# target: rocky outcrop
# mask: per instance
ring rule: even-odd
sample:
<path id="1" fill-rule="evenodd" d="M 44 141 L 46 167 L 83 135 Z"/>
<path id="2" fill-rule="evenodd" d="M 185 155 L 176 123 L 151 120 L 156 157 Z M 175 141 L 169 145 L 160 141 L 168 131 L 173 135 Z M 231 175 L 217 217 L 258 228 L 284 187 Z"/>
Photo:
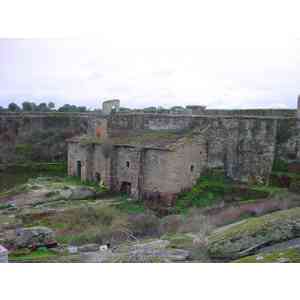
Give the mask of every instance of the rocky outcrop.
<path id="1" fill-rule="evenodd" d="M 96 192 L 93 188 L 89 187 L 81 186 L 83 187 L 73 187 L 71 191 L 71 193 L 69 197 L 66 198 L 69 200 L 78 200 L 91 198 L 95 198 L 96 194 Z"/>
<path id="2" fill-rule="evenodd" d="M 137 244 L 128 247 L 124 247 L 117 252 L 107 252 L 100 258 L 100 262 L 136 262 L 140 263 L 143 262 L 147 263 L 152 262 L 178 262 L 187 260 L 190 255 L 190 251 L 179 249 L 172 249 L 166 248 L 169 246 L 170 242 L 166 240 L 156 240 L 146 243 Z"/>
<path id="3" fill-rule="evenodd" d="M 253 218 L 220 228 L 216 230 L 209 236 L 208 243 L 208 251 L 211 257 L 216 259 L 229 260 L 245 256 L 258 252 L 258 250 L 266 246 L 287 240 L 295 238 L 300 236 L 300 208 L 295 208 L 287 210 L 273 213 L 264 216 Z"/>
<path id="4" fill-rule="evenodd" d="M 89 129 L 89 124 L 94 119 L 94 115 L 66 113 L 37 113 L 33 114 L 25 113 L 0 113 L 0 163 L 18 163 L 28 161 L 54 161 L 67 159 L 67 152 L 66 139 L 78 135 L 87 133 Z"/>
<path id="5" fill-rule="evenodd" d="M 300 249 L 298 248 L 290 248 L 283 250 L 279 250 L 267 253 L 260 253 L 255 255 L 244 257 L 238 260 L 237 260 L 233 262 L 244 263 L 299 263 L 300 261 Z"/>
<path id="6" fill-rule="evenodd" d="M 14 246 L 17 248 L 28 248 L 35 249 L 42 246 L 51 247 L 56 246 L 57 244 L 54 233 L 50 228 L 40 226 L 38 227 L 34 227 L 17 229 L 16 232 L 16 239 L 14 242 Z"/>

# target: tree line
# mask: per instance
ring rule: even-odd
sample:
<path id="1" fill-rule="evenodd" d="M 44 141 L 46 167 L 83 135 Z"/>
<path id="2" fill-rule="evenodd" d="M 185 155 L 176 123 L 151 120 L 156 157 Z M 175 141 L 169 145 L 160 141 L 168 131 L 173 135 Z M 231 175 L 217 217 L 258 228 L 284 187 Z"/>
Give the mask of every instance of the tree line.
<path id="1" fill-rule="evenodd" d="M 0 112 L 49 112 L 53 111 L 64 112 L 85 112 L 89 110 L 84 106 L 78 106 L 74 105 L 66 104 L 56 109 L 55 103 L 53 102 L 47 102 L 49 103 L 44 102 L 37 104 L 33 102 L 25 101 L 20 106 L 17 104 L 13 102 L 8 105 L 7 108 L 0 106 Z"/>

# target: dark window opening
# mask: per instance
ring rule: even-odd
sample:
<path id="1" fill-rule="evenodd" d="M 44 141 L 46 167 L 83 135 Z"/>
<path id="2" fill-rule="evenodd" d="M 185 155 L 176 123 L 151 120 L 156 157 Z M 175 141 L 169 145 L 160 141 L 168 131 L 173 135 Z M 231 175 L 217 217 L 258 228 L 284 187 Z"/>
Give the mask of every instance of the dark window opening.
<path id="1" fill-rule="evenodd" d="M 120 190 L 121 193 L 129 195 L 131 194 L 131 183 L 129 182 L 122 182 Z"/>
<path id="2" fill-rule="evenodd" d="M 82 169 L 81 161 L 77 161 L 77 176 L 81 178 L 81 167 Z"/>
<path id="3" fill-rule="evenodd" d="M 126 167 L 129 168 L 130 166 L 130 162 L 128 161 L 126 161 Z"/>
<path id="4" fill-rule="evenodd" d="M 190 167 L 190 171 L 193 172 L 194 170 L 194 165 L 191 165 Z"/>
<path id="5" fill-rule="evenodd" d="M 95 179 L 97 183 L 100 183 L 101 181 L 101 174 L 97 172 L 95 174 Z"/>

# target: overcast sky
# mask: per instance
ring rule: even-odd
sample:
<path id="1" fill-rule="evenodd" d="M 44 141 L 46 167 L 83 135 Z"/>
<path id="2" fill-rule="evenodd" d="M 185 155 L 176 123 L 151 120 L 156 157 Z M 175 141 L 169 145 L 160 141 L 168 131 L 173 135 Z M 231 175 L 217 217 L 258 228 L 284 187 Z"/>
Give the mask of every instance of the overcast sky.
<path id="1" fill-rule="evenodd" d="M 80 38 L 50 39 L 0 39 L 0 105 L 4 106 L 13 101 L 19 104 L 25 101 L 54 101 L 58 106 L 66 103 L 86 106 L 92 108 L 100 107 L 103 100 L 117 98 L 121 100 L 121 105 L 127 107 L 166 106 L 195 104 L 204 105 L 210 108 L 254 108 L 258 107 L 295 108 L 297 95 L 300 94 L 300 20 L 297 10 L 288 5 L 263 5 L 257 2 L 257 6 L 246 6 L 235 1 L 225 1 L 226 5 L 206 6 L 201 10 L 188 6 L 184 7 L 185 11 L 175 5 L 158 11 L 151 7 L 141 8 L 140 14 L 122 14 L 122 7 L 117 11 L 112 9 L 114 18 L 108 18 L 106 12 L 98 11 L 98 30 L 89 34 L 81 34 Z"/>

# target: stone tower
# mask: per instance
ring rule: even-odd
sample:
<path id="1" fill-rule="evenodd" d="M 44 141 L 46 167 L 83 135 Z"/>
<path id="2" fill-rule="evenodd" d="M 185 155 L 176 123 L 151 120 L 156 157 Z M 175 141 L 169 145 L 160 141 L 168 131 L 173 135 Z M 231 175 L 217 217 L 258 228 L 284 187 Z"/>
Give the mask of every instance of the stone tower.
<path id="1" fill-rule="evenodd" d="M 104 115 L 108 115 L 112 113 L 113 112 L 118 112 L 120 107 L 120 100 L 116 99 L 112 99 L 114 100 L 108 100 L 104 102 L 103 102 L 102 106 L 102 110 Z"/>
<path id="2" fill-rule="evenodd" d="M 297 102 L 297 118 L 300 119 L 300 95 L 298 95 Z"/>

